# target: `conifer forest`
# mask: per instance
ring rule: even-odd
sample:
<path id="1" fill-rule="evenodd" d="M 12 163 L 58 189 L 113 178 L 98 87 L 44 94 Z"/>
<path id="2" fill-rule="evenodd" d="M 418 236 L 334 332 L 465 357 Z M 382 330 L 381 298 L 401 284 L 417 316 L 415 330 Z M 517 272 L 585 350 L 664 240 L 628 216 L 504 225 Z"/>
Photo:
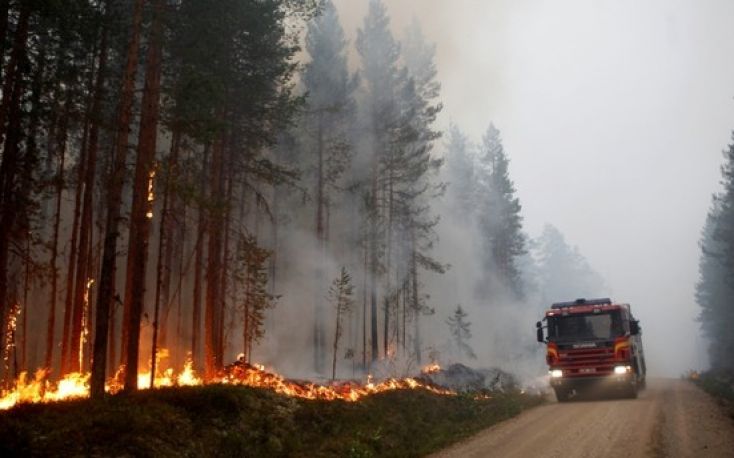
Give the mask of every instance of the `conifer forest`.
<path id="1" fill-rule="evenodd" d="M 562 216 L 528 228 L 525 198 L 536 192 L 563 197 L 578 175 L 596 175 L 600 186 L 608 186 L 603 170 L 538 171 L 532 176 L 554 175 L 558 187 L 520 187 L 513 169 L 518 135 L 509 117 L 475 119 L 483 131 L 462 124 L 461 104 L 447 102 L 440 48 L 418 18 L 396 26 L 392 16 L 395 1 L 361 1 L 360 18 L 352 18 L 348 1 L 326 0 L 0 0 L 0 385 L 5 391 L 34 379 L 55 383 L 76 373 L 92 398 L 149 387 L 168 375 L 193 374 L 201 381 L 217 380 L 234 365 L 261 365 L 286 376 L 323 383 L 407 377 L 429 364 L 461 363 L 478 367 L 498 367 L 530 381 L 548 372 L 534 337 L 534 324 L 551 302 L 586 297 L 629 296 L 622 288 L 612 289 L 605 276 L 614 269 L 591 243 L 578 244 L 566 229 L 600 220 L 572 224 Z M 709 365 L 733 371 L 734 147 L 726 149 L 722 189 L 716 193 L 702 234 L 699 283 L 687 302 L 700 304 L 698 320 Z M 505 88 L 514 80 L 485 75 L 486 84 Z M 655 312 L 642 308 L 643 321 L 654 335 Z M 612 230 L 597 234 L 600 246 L 617 237 Z M 564 150 L 565 144 L 549 144 L 538 156 Z M 577 210 L 580 219 L 593 205 L 615 205 L 597 201 Z M 664 345 L 651 342 L 652 355 Z M 577 196 L 596 186 L 573 190 Z"/>

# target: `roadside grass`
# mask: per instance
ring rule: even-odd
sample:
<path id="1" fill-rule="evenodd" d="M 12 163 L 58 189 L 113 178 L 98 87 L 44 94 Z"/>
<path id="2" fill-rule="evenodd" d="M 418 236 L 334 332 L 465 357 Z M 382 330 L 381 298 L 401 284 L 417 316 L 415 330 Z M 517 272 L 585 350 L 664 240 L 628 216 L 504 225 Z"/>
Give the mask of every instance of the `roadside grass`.
<path id="1" fill-rule="evenodd" d="M 470 394 L 453 396 L 436 395 L 424 390 L 400 390 L 373 395 L 355 403 L 340 401 L 312 401 L 286 397 L 264 389 L 219 385 L 201 387 L 168 388 L 125 395 L 110 396 L 100 401 L 80 400 L 44 405 L 22 405 L 0 414 L 0 456 L 76 456 L 225 457 L 229 456 L 360 457 L 407 457 L 422 456 L 442 448 L 543 402 L 541 397 L 519 393 L 489 393 L 490 399 L 482 399 Z"/>
<path id="2" fill-rule="evenodd" d="M 696 384 L 714 397 L 717 401 L 725 410 L 732 419 L 734 419 L 734 373 L 723 371 L 712 370 L 707 372 L 702 373 L 693 379 Z"/>

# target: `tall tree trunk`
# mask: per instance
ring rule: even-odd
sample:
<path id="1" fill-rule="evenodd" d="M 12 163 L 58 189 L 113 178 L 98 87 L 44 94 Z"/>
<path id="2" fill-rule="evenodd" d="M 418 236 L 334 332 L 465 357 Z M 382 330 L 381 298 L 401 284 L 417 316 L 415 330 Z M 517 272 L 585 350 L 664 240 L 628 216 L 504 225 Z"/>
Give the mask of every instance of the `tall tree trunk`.
<path id="1" fill-rule="evenodd" d="M 51 290 L 49 300 L 49 316 L 47 326 L 47 335 L 45 365 L 48 370 L 52 368 L 56 302 L 58 293 L 57 289 L 58 277 L 57 259 L 58 251 L 58 243 L 60 228 L 61 217 L 62 197 L 64 185 L 64 181 L 63 177 L 65 157 L 62 148 L 58 161 L 59 164 L 56 179 L 56 196 L 55 213 L 53 227 L 53 233 L 51 245 L 50 270 L 51 274 Z M 80 163 L 78 167 L 83 167 Z"/>
<path id="2" fill-rule="evenodd" d="M 332 382 L 335 380 L 338 345 L 339 340 L 342 329 L 341 328 L 341 294 L 337 300 L 337 305 L 335 329 L 335 333 L 333 347 L 332 370 Z"/>
<path id="3" fill-rule="evenodd" d="M 130 293 L 130 309 L 127 322 L 128 338 L 126 343 L 127 357 L 124 387 L 125 391 L 137 390 L 137 382 L 140 336 L 140 323 L 144 306 L 146 273 L 152 211 L 152 198 L 158 125 L 160 109 L 160 89 L 163 29 L 164 0 L 155 0 L 154 13 L 146 62 L 145 82 L 142 105 L 132 207 L 130 218 L 130 235 L 128 255 L 128 263 L 132 276 L 127 279 L 132 288 L 126 288 L 126 297 Z M 159 307 L 154 309 L 151 366 L 151 388 L 156 374 Z"/>
<path id="4" fill-rule="evenodd" d="M 8 285 L 8 271 L 10 239 L 16 218 L 20 210 L 17 206 L 15 191 L 15 180 L 19 170 L 19 159 L 18 138 L 5 138 L 5 144 L 0 165 L 0 342 L 4 341 L 5 317 L 7 313 Z M 5 73 L 0 104 L 0 141 L 5 137 L 12 137 L 11 133 L 17 137 L 21 132 L 11 132 L 20 128 L 22 84 L 19 77 L 20 69 L 20 63 L 25 59 L 31 6 L 28 2 L 23 2 L 21 9 L 16 30 L 13 48 Z"/>
<path id="5" fill-rule="evenodd" d="M 372 183 L 370 208 L 369 237 L 370 266 L 369 273 L 370 286 L 371 336 L 371 362 L 375 362 L 378 358 L 379 354 L 378 335 L 378 326 L 377 319 L 378 315 L 377 304 L 377 287 L 378 265 L 378 237 L 377 220 L 378 216 L 377 175 L 377 164 L 376 159 L 373 159 L 372 174 Z"/>
<path id="6" fill-rule="evenodd" d="M 16 105 L 20 95 L 14 92 L 13 88 L 18 87 L 17 83 L 21 72 L 21 65 L 26 57 L 27 51 L 27 44 L 29 29 L 29 24 L 32 6 L 31 2 L 22 2 L 14 39 L 13 48 L 5 72 L 2 90 L 2 98 L 0 102 L 0 140 L 4 139 L 8 129 L 6 125 L 10 115 L 9 111 L 13 105 Z M 0 178 L 5 179 L 5 174 L 1 174 Z M 2 182 L 0 182 L 0 189 L 2 189 Z"/>
<path id="7" fill-rule="evenodd" d="M 367 283 L 369 263 L 369 256 L 368 244 L 364 244 L 363 281 L 362 289 L 363 293 L 362 325 L 362 335 L 363 339 L 362 344 L 362 369 L 366 371 L 368 366 L 367 365 Z"/>
<path id="8" fill-rule="evenodd" d="M 29 311 L 30 313 L 29 295 L 31 280 L 30 266 L 31 252 L 31 238 L 29 234 L 26 237 L 26 241 L 24 255 L 26 258 L 24 273 L 24 278 L 22 316 L 21 330 L 22 332 L 20 366 L 25 372 L 27 369 L 28 320 Z"/>
<path id="9" fill-rule="evenodd" d="M 419 320 L 421 312 L 421 308 L 418 294 L 418 271 L 415 234 L 415 229 L 412 229 L 411 234 L 411 261 L 410 271 L 412 283 L 412 306 L 414 313 L 414 351 L 416 360 L 418 364 L 421 364 L 422 357 L 421 352 L 421 348 L 420 325 Z"/>
<path id="10" fill-rule="evenodd" d="M 10 0 L 0 0 L 0 63 L 5 62 L 6 37 L 8 28 L 8 24 L 10 5 Z M 0 78 L 2 78 L 2 65 L 0 65 Z"/>
<path id="11" fill-rule="evenodd" d="M 201 344 L 200 342 L 201 324 L 202 274 L 204 251 L 204 239 L 207 232 L 207 211 L 203 203 L 200 203 L 199 208 L 195 253 L 194 276 L 192 314 L 192 340 L 191 344 L 192 358 L 195 367 L 199 367 L 200 355 L 199 348 Z M 206 182 L 208 158 L 209 146 L 206 146 L 204 151 L 202 163 L 200 190 L 206 189 Z"/>
<path id="12" fill-rule="evenodd" d="M 114 148 L 114 155 L 107 197 L 108 204 L 100 278 L 97 300 L 97 317 L 95 329 L 94 362 L 92 366 L 91 389 L 92 398 L 104 395 L 104 389 L 109 312 L 113 299 L 115 287 L 116 256 L 120 214 L 125 173 L 125 166 L 133 103 L 133 93 L 139 53 L 140 32 L 142 19 L 144 0 L 135 0 L 130 40 L 127 50 L 126 63 L 121 84 L 120 99 Z"/>
<path id="13" fill-rule="evenodd" d="M 77 196 L 77 204 L 75 210 L 75 221 L 79 221 L 79 251 L 76 257 L 76 277 L 70 274 L 70 278 L 74 278 L 74 293 L 72 301 L 72 310 L 83 311 L 85 304 L 85 295 L 88 291 L 88 278 L 95 270 L 90 268 L 90 262 L 93 252 L 93 200 L 99 142 L 99 128 L 102 121 L 101 116 L 102 103 L 107 66 L 107 50 L 108 31 L 103 27 L 100 42 L 97 72 L 93 90 L 93 97 L 89 114 L 89 135 L 88 144 L 83 166 L 80 172 L 79 189 L 82 195 L 81 200 L 81 217 L 79 213 L 79 192 Z M 76 235 L 75 231 L 72 245 L 76 244 Z M 89 307 L 89 298 L 87 297 L 86 306 Z M 70 264 L 70 270 L 74 270 Z"/>
<path id="14" fill-rule="evenodd" d="M 83 149 L 80 163 L 78 167 L 78 185 L 75 194 L 75 200 L 71 235 L 69 255 L 67 266 L 66 283 L 66 288 L 62 335 L 61 362 L 61 373 L 67 373 L 69 365 L 70 338 L 73 310 L 73 305 L 76 264 L 78 253 L 77 249 L 80 218 L 81 197 L 83 190 L 81 184 L 85 166 L 84 164 Z M 47 334 L 47 361 L 52 361 L 53 355 L 53 346 L 54 334 L 52 319 L 51 315 L 55 315 L 55 311 L 49 315 L 49 320 Z"/>
<path id="15" fill-rule="evenodd" d="M 387 182 L 384 191 L 387 195 L 387 214 L 386 237 L 385 276 L 384 316 L 384 333 L 383 337 L 384 347 L 383 351 L 386 358 L 389 356 L 390 326 L 392 308 L 391 301 L 392 292 L 391 287 L 392 246 L 393 204 L 393 186 L 392 163 L 388 172 Z"/>
<path id="16" fill-rule="evenodd" d="M 170 215 L 170 208 L 172 204 L 172 184 L 174 169 L 177 165 L 180 139 L 180 131 L 176 128 L 173 133 L 171 149 L 168 160 L 163 193 L 163 201 L 159 231 L 159 244 L 156 274 L 155 309 L 162 308 L 160 322 L 158 343 L 163 348 L 167 348 L 168 318 L 171 305 L 170 300 L 170 286 L 172 266 L 172 253 L 174 249 L 173 226 Z"/>
<path id="17" fill-rule="evenodd" d="M 231 205 L 229 203 L 224 212 L 224 238 L 223 242 L 222 267 L 220 294 L 220 304 L 218 322 L 219 327 L 217 331 L 217 351 L 224 357 L 224 352 L 225 339 L 224 332 L 225 315 L 226 303 L 226 295 L 228 284 L 229 269 L 228 268 L 230 239 L 229 235 L 231 224 Z M 234 168 L 230 167 L 227 169 L 226 196 L 225 198 L 227 203 L 231 202 L 233 197 L 233 185 L 234 179 L 233 172 Z M 232 163 L 233 159 L 232 154 L 233 148 L 229 148 L 228 163 Z"/>
<path id="18" fill-rule="evenodd" d="M 222 202 L 223 188 L 223 158 L 225 141 L 223 136 L 215 143 L 212 152 L 212 165 L 210 185 L 210 201 L 208 254 L 206 277 L 204 338 L 205 350 L 205 377 L 211 380 L 222 367 L 222 356 L 218 351 L 218 335 L 221 301 L 222 247 L 222 227 L 225 203 Z"/>
<path id="19" fill-rule="evenodd" d="M 320 292 L 325 282 L 325 255 L 326 245 L 325 236 L 324 193 L 324 137 L 323 116 L 320 112 L 317 122 L 317 171 L 316 194 L 316 236 L 318 256 L 315 272 L 316 276 L 315 281 L 316 292 L 314 300 L 314 368 L 317 373 L 324 373 L 325 348 L 325 340 L 323 298 Z"/>

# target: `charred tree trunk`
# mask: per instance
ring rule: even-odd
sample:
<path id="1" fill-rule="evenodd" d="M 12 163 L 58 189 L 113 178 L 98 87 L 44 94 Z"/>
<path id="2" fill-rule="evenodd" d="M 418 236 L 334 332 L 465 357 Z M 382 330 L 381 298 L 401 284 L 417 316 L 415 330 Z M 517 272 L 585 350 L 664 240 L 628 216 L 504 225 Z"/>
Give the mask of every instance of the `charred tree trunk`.
<path id="1" fill-rule="evenodd" d="M 97 299 L 97 317 L 95 329 L 94 356 L 94 363 L 92 367 L 91 394 L 94 398 L 104 395 L 104 389 L 109 311 L 112 303 L 115 289 L 114 280 L 116 268 L 116 259 L 117 241 L 119 234 L 119 223 L 125 172 L 125 165 L 132 112 L 134 84 L 139 54 L 140 32 L 144 0 L 134 0 L 132 28 L 128 47 L 122 83 L 114 148 L 114 155 L 107 197 L 108 202 L 104 246 L 101 265 L 100 284 Z"/>

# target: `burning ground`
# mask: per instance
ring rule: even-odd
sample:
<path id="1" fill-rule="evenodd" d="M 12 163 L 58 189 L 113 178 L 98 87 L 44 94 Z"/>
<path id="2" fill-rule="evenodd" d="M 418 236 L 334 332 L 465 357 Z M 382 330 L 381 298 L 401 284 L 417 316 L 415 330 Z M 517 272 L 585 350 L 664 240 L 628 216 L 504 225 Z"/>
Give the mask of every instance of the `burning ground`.
<path id="1" fill-rule="evenodd" d="M 257 364 L 250 364 L 241 359 L 225 367 L 221 373 L 209 380 L 203 380 L 192 367 L 191 360 L 187 361 L 181 371 L 177 373 L 171 368 L 156 374 L 152 381 L 150 372 L 138 373 L 138 389 L 169 387 L 195 386 L 216 384 L 235 385 L 269 389 L 286 396 L 306 399 L 331 401 L 338 400 L 354 402 L 366 396 L 387 391 L 415 389 L 428 391 L 438 395 L 450 396 L 457 395 L 454 390 L 444 387 L 441 382 L 436 382 L 435 378 L 444 375 L 440 380 L 452 383 L 460 387 L 465 383 L 450 372 L 441 370 L 440 366 L 433 364 L 426 367 L 419 378 L 388 378 L 375 382 L 369 375 L 364 383 L 354 380 L 333 382 L 323 385 L 304 380 L 289 380 L 276 373 L 265 370 L 264 366 Z M 11 388 L 0 391 L 0 410 L 9 409 L 19 404 L 46 403 L 88 397 L 90 392 L 89 374 L 76 373 L 68 374 L 56 383 L 47 379 L 47 373 L 43 370 L 38 370 L 33 378 L 22 372 Z M 105 389 L 107 393 L 115 394 L 121 391 L 123 387 L 121 369 L 112 378 L 107 381 Z"/>
<path id="2" fill-rule="evenodd" d="M 289 381 L 254 366 L 239 365 L 230 367 L 229 377 L 238 382 L 193 386 L 174 386 L 123 395 L 110 396 L 102 400 L 79 399 L 46 404 L 32 403 L 21 404 L 0 415 L 0 456 L 30 455 L 59 456 L 87 455 L 102 456 L 420 456 L 445 446 L 541 402 L 540 398 L 514 390 L 459 393 L 438 388 L 427 377 L 358 385 L 351 382 L 325 388 L 306 382 Z M 353 399 L 355 391 L 365 393 Z"/>

